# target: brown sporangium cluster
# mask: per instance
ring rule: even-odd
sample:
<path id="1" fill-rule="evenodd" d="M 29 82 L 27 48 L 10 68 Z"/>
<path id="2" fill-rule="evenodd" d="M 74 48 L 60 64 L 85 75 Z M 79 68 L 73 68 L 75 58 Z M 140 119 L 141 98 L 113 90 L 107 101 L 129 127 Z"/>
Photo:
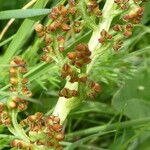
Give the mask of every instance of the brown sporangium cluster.
<path id="1" fill-rule="evenodd" d="M 102 12 L 99 8 L 99 6 L 96 0 L 88 0 L 87 6 L 87 10 L 90 14 L 91 15 L 95 15 L 97 17 L 101 17 L 102 16 Z"/>
<path id="2" fill-rule="evenodd" d="M 21 58 L 19 57 L 15 57 L 10 63 L 10 85 L 11 83 L 10 91 L 15 94 L 18 95 L 23 96 L 21 97 L 25 97 L 27 98 L 32 96 L 32 92 L 27 88 L 28 79 L 23 77 L 23 75 L 27 72 L 26 65 L 25 61 Z M 23 111 L 27 108 L 28 102 L 25 100 L 17 96 L 14 96 L 10 98 L 8 103 L 8 107 L 13 109 L 17 108 L 18 110 Z"/>
<path id="3" fill-rule="evenodd" d="M 81 21 L 74 19 L 78 17 L 78 14 L 76 6 L 77 4 L 74 0 L 70 0 L 69 2 L 69 6 L 65 7 L 64 5 L 60 5 L 52 9 L 51 13 L 49 14 L 49 18 L 51 21 L 50 25 L 44 26 L 42 24 L 38 24 L 35 28 L 35 29 L 38 34 L 38 36 L 44 40 L 46 46 L 47 47 L 43 48 L 44 54 L 43 56 L 42 54 L 41 60 L 47 62 L 51 62 L 51 56 L 56 56 L 57 58 L 57 53 L 54 53 L 57 51 L 61 53 L 65 51 L 65 47 L 66 35 L 70 35 L 68 34 L 73 31 L 71 29 L 76 33 L 80 32 L 82 28 L 82 24 Z M 64 79 L 68 77 L 69 77 L 69 82 L 74 83 L 74 82 L 85 83 L 87 84 L 89 88 L 91 88 L 90 83 L 90 82 L 94 82 L 89 80 L 88 79 L 86 73 L 84 73 L 78 70 L 83 70 L 91 61 L 90 57 L 91 53 L 89 49 L 87 44 L 81 44 L 83 43 L 79 44 L 75 47 L 75 51 L 67 53 L 67 56 L 70 61 L 62 66 L 61 75 Z M 87 10 L 91 15 L 93 14 L 99 17 L 103 14 L 102 13 L 96 1 L 95 0 L 93 1 L 89 0 L 89 2 L 87 5 Z M 66 87 L 64 87 L 59 93 L 60 98 L 61 97 L 65 97 L 66 99 L 79 96 L 81 94 L 76 90 L 72 90 Z M 95 96 L 97 91 L 99 90 L 95 90 L 94 89 L 95 93 L 91 89 L 93 97 Z M 89 97 L 89 90 L 87 94 Z M 54 45 L 55 42 L 55 47 Z"/>
<path id="4" fill-rule="evenodd" d="M 99 43 L 103 44 L 112 39 L 112 35 L 108 33 L 104 28 L 100 33 L 101 37 L 98 39 Z"/>
<path id="5" fill-rule="evenodd" d="M 69 63 L 65 63 L 62 68 L 61 75 L 64 79 L 68 77 L 69 77 L 69 82 L 74 83 L 74 82 L 78 82 L 80 84 L 85 84 L 84 87 L 86 90 L 85 86 L 86 87 L 87 85 L 88 89 L 87 91 L 85 90 L 86 96 L 91 97 L 89 98 L 94 98 L 96 95 L 96 93 L 101 91 L 101 88 L 99 84 L 92 81 L 88 79 L 88 78 L 87 74 L 82 72 L 82 69 L 86 68 L 86 67 L 91 61 L 91 57 L 90 59 L 91 53 L 89 49 L 87 44 L 83 43 L 80 43 L 82 44 L 78 44 L 75 48 L 75 51 L 71 52 L 68 52 L 67 55 L 68 59 L 70 60 Z M 59 92 L 59 96 L 67 98 L 75 97 L 80 95 L 79 91 L 73 90 L 71 90 L 67 88 L 64 88 Z M 77 71 L 79 68 L 80 72 Z"/>
<path id="6" fill-rule="evenodd" d="M 10 126 L 11 124 L 11 118 L 9 114 L 9 110 L 13 110 L 14 109 L 19 111 L 23 111 L 27 109 L 28 103 L 26 100 L 19 97 L 20 96 L 28 98 L 28 97 L 32 96 L 32 94 L 30 90 L 26 87 L 28 80 L 27 78 L 23 78 L 23 74 L 27 72 L 26 65 L 25 61 L 19 57 L 15 57 L 10 63 L 10 71 L 9 69 L 10 75 L 10 82 L 11 86 L 10 87 L 10 92 L 15 96 L 10 96 L 7 102 L 8 103 L 0 103 L 0 123 L 6 125 L 6 126 Z"/>
<path id="7" fill-rule="evenodd" d="M 38 147 L 38 149 L 51 148 L 53 148 L 57 150 L 61 150 L 63 149 L 61 145 L 58 143 L 63 140 L 64 140 L 64 135 L 62 131 L 63 127 L 64 126 L 60 125 L 60 120 L 58 116 L 51 115 L 49 116 L 44 116 L 43 113 L 39 112 L 38 112 L 33 115 L 28 116 L 28 117 L 20 122 L 20 126 L 25 129 L 28 129 L 26 133 L 30 140 L 30 142 L 28 143 L 20 139 L 15 139 L 11 142 L 11 146 L 14 147 L 27 150 L 32 150 L 36 148 L 34 147 Z"/>
<path id="8" fill-rule="evenodd" d="M 121 19 L 122 23 L 115 24 L 112 28 L 115 33 L 111 35 L 111 34 L 107 33 L 109 32 L 103 29 L 100 33 L 100 38 L 98 39 L 99 43 L 101 43 L 103 45 L 111 42 L 113 44 L 112 49 L 113 47 L 114 51 L 118 51 L 123 45 L 123 40 L 124 38 L 128 38 L 132 36 L 133 29 L 134 25 L 140 23 L 144 10 L 144 8 L 139 6 L 142 2 L 146 2 L 144 1 L 138 0 L 134 0 L 135 5 L 131 7 L 129 2 L 131 2 L 128 0 L 114 0 L 115 4 L 117 4 L 119 10 L 120 9 L 126 14 L 124 15 L 123 15 Z M 118 39 L 116 41 L 115 38 L 117 34 L 123 35 Z"/>
<path id="9" fill-rule="evenodd" d="M 56 7 L 52 8 L 50 15 L 49 13 L 50 24 L 46 25 L 48 26 L 43 26 L 42 24 L 38 24 L 35 28 L 36 31 L 39 37 L 43 39 L 45 43 L 46 47 L 44 48 L 43 49 L 44 53 L 41 57 L 41 60 L 46 62 L 50 62 L 52 61 L 51 56 L 57 54 L 56 51 L 63 52 L 64 52 L 65 48 L 66 35 L 70 32 L 79 33 L 81 30 L 82 26 L 81 22 L 76 20 L 75 18 L 79 17 L 77 15 L 76 4 L 74 0 L 70 0 L 69 3 L 69 7 L 65 7 L 64 5 L 60 5 Z"/>
<path id="10" fill-rule="evenodd" d="M 38 112 L 33 115 L 29 115 L 27 118 L 20 121 L 20 124 L 18 124 L 19 128 L 25 133 L 27 138 L 29 141 L 28 142 L 18 136 L 16 139 L 12 140 L 10 144 L 12 148 L 13 147 L 26 150 L 35 150 L 35 146 L 42 149 L 47 148 L 54 148 L 57 150 L 62 150 L 62 146 L 58 143 L 64 139 L 64 135 L 62 131 L 63 127 L 64 126 L 60 125 L 60 120 L 58 116 L 51 115 L 49 116 L 44 116 L 42 112 Z M 31 97 L 32 95 L 31 91 L 27 88 L 28 79 L 23 77 L 25 73 L 27 73 L 26 63 L 22 58 L 17 56 L 10 63 L 10 92 L 13 94 L 8 99 L 6 103 L 4 103 L 0 102 L 0 124 L 7 126 L 9 130 L 10 128 L 10 132 L 14 130 L 13 135 L 14 133 L 16 128 L 17 122 L 17 118 L 12 118 L 14 117 L 10 114 L 13 113 L 17 113 L 21 111 L 25 111 L 28 107 L 28 101 L 25 99 Z M 14 119 L 16 119 L 15 123 Z"/>
<path id="11" fill-rule="evenodd" d="M 64 126 L 60 125 L 60 120 L 58 116 L 51 115 L 49 116 L 44 116 L 43 113 L 39 112 L 38 112 L 33 115 L 28 116 L 28 117 L 20 122 L 20 125 L 24 128 L 28 128 L 28 136 L 30 137 L 32 146 L 33 145 L 36 145 L 42 148 L 43 147 L 51 148 L 55 148 L 57 150 L 61 150 L 62 148 L 62 146 L 58 143 L 63 140 L 64 140 L 64 135 L 62 131 L 63 127 Z"/>
<path id="12" fill-rule="evenodd" d="M 7 107 L 4 103 L 0 102 L 0 124 L 2 124 L 6 126 L 10 126 L 11 122 L 11 119 L 8 112 L 8 108 Z"/>

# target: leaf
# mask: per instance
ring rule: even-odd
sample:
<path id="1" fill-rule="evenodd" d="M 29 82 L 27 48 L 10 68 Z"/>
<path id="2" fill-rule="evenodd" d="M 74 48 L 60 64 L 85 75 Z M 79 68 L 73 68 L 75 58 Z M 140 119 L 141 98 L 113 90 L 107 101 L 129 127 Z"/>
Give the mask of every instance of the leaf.
<path id="1" fill-rule="evenodd" d="M 32 20 L 26 19 L 25 20 L 22 24 L 18 31 L 17 32 L 15 36 L 8 47 L 2 58 L 1 60 L 0 58 L 0 64 L 7 64 L 10 60 L 20 48 L 24 45 L 27 40 L 31 35 L 33 30 L 33 27 L 36 22 L 36 20 Z M 46 2 L 48 1 L 46 0 L 38 0 L 34 6 L 32 7 L 35 8 L 42 8 L 44 7 Z"/>
<path id="2" fill-rule="evenodd" d="M 71 144 L 65 148 L 63 149 L 66 150 L 72 150 L 77 149 L 77 146 L 79 149 L 80 145 L 81 145 L 85 142 L 96 137 L 99 138 L 101 136 L 111 133 L 112 133 L 116 130 L 111 130 L 113 131 L 99 132 L 95 134 L 90 135 L 86 137 L 82 138 L 81 139 L 77 141 L 72 144 Z M 103 150 L 105 149 L 100 149 Z"/>
<path id="3" fill-rule="evenodd" d="M 14 136 L 10 135 L 0 134 L 0 150 L 5 149 L 3 148 L 9 149 L 10 143 L 14 138 Z"/>
<path id="4" fill-rule="evenodd" d="M 39 16 L 46 15 L 50 13 L 50 9 L 27 9 L 25 10 L 21 9 L 17 9 L 15 10 L 11 10 L 1 11 L 0 14 L 0 20 L 14 18 L 25 18 Z"/>
<path id="5" fill-rule="evenodd" d="M 133 132 L 130 128 L 129 130 L 124 130 L 122 135 L 119 136 L 115 142 L 110 145 L 109 149 L 112 150 L 121 150 L 121 148 L 122 144 L 126 142 L 127 140 L 128 142 L 128 139 L 134 136 L 134 130 Z"/>
<path id="6" fill-rule="evenodd" d="M 130 99 L 127 103 L 125 107 L 124 113 L 129 117 L 133 119 L 139 119 L 145 117 L 149 117 L 150 115 L 150 102 L 145 101 L 140 99 Z"/>
<path id="7" fill-rule="evenodd" d="M 142 21 L 143 24 L 146 24 L 150 19 L 150 11 L 149 10 L 150 6 L 150 2 L 146 2 L 148 3 L 145 3 L 145 10 L 144 15 Z"/>
<path id="8" fill-rule="evenodd" d="M 149 75 L 150 77 L 150 72 L 146 70 L 143 69 L 136 74 L 133 79 L 126 80 L 124 87 L 117 92 L 114 96 L 112 100 L 112 103 L 114 107 L 117 111 L 122 112 L 130 118 L 133 119 L 141 118 L 150 116 L 150 80 Z"/>

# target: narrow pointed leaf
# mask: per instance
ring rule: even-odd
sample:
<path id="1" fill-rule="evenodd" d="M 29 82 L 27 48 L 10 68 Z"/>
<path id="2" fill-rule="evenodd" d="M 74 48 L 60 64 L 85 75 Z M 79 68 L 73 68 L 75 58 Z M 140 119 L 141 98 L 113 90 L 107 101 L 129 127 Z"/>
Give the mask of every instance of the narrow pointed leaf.
<path id="1" fill-rule="evenodd" d="M 0 14 L 0 20 L 14 18 L 23 18 L 34 17 L 39 16 L 46 15 L 50 13 L 50 9 L 27 9 L 25 10 L 21 9 L 17 9 L 15 10 L 11 10 L 1 11 Z"/>

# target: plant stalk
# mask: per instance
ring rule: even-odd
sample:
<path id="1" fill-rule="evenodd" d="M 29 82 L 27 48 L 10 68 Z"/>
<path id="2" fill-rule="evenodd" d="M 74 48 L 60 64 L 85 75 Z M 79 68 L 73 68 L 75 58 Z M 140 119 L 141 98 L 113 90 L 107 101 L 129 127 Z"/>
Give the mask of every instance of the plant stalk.
<path id="1" fill-rule="evenodd" d="M 98 26 L 93 32 L 92 36 L 88 44 L 89 46 L 90 51 L 93 53 L 94 51 L 98 50 L 97 47 L 98 46 L 100 45 L 98 41 L 98 40 L 100 37 L 100 32 L 103 28 L 104 29 L 108 31 L 110 27 L 112 20 L 115 15 L 113 15 L 113 12 L 115 12 L 114 4 L 114 0 L 107 0 L 103 9 L 103 16 L 102 21 Z M 80 99 L 75 97 L 67 99 L 63 97 L 60 97 L 55 107 L 53 114 L 59 116 L 61 121 L 61 124 L 63 124 L 63 123 L 70 112 L 73 109 L 78 105 L 82 102 L 81 101 Z M 78 84 L 77 82 L 72 84 L 67 81 L 65 87 L 66 87 L 73 90 L 74 89 L 78 89 Z M 88 65 L 87 69 L 88 71 L 88 67 L 89 67 Z M 86 18 L 85 16 L 84 18 Z M 91 68 L 91 65 L 90 66 Z"/>

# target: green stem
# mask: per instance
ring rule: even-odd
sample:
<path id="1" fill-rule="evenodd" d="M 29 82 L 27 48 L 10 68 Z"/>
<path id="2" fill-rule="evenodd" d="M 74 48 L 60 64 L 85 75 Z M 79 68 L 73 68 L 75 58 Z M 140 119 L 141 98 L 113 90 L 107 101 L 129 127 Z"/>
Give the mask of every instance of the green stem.
<path id="1" fill-rule="evenodd" d="M 15 34 L 5 40 L 1 42 L 0 43 L 0 47 L 1 47 L 6 44 L 10 42 L 15 36 Z"/>
<path id="2" fill-rule="evenodd" d="M 102 18 L 102 22 L 100 22 L 99 27 L 95 30 L 94 31 L 91 38 L 89 42 L 89 48 L 92 52 L 94 50 L 99 46 L 101 45 L 99 43 L 98 40 L 100 37 L 100 33 L 104 28 L 107 32 L 109 30 L 112 20 L 113 19 L 115 15 L 114 14 L 115 11 L 114 0 L 107 0 L 105 4 L 102 12 L 103 14 Z"/>
<path id="3" fill-rule="evenodd" d="M 58 100 L 57 104 L 56 105 L 53 113 L 54 115 L 58 115 L 60 117 L 61 121 L 62 124 L 65 120 L 70 111 L 74 108 L 80 103 L 80 99 L 74 97 L 72 98 L 67 99 L 63 97 L 60 97 Z M 66 85 L 65 87 L 70 89 L 74 89 L 73 90 L 78 88 L 78 84 L 77 82 L 72 84 L 73 83 L 71 83 L 67 81 Z"/>
<path id="4" fill-rule="evenodd" d="M 62 66 L 63 62 L 63 57 L 62 53 L 58 50 L 58 43 L 56 37 L 56 33 L 54 36 L 53 34 L 54 43 L 53 41 L 54 45 L 53 43 L 54 50 L 54 54 L 55 52 L 54 56 L 49 55 L 53 58 L 55 57 L 57 58 L 53 60 L 57 63 L 58 63 L 59 66 Z"/>
<path id="5" fill-rule="evenodd" d="M 91 134 L 97 133 L 98 132 L 107 131 L 116 130 L 118 126 L 118 122 L 116 123 L 111 124 L 100 126 L 94 127 L 86 129 L 72 133 L 69 134 L 65 137 L 70 138 L 76 136 L 82 136 L 80 135 L 85 136 Z M 137 119 L 129 121 L 120 122 L 119 129 L 122 129 L 127 128 L 133 126 L 134 128 L 138 128 L 145 125 L 150 122 L 150 117 L 146 117 L 148 118 Z"/>
<path id="6" fill-rule="evenodd" d="M 17 116 L 18 112 L 16 110 L 12 110 L 11 114 L 12 120 L 13 125 L 16 133 L 19 138 L 28 143 L 30 142 L 30 141 L 24 130 L 21 128 L 17 121 Z"/>
<path id="7" fill-rule="evenodd" d="M 12 126 L 8 127 L 8 129 L 15 137 L 19 136 L 16 134 L 16 132 Z"/>
<path id="8" fill-rule="evenodd" d="M 93 28 L 94 30 L 93 34 L 88 44 L 90 49 L 92 52 L 96 50 L 97 46 L 100 45 L 98 41 L 100 35 L 100 31 L 103 29 L 108 30 L 110 27 L 112 20 L 114 16 L 115 15 L 112 15 L 115 10 L 114 5 L 114 0 L 107 0 L 104 7 L 103 12 L 103 16 L 102 23 L 100 23 L 98 30 L 96 26 L 96 29 L 95 27 Z M 65 97 L 60 97 L 55 107 L 53 114 L 58 115 L 60 118 L 62 124 L 65 120 L 70 111 L 75 108 L 75 107 L 81 103 L 81 99 L 78 99 L 74 97 L 69 99 L 63 98 Z M 90 20 L 87 22 L 91 24 L 91 21 L 87 16 L 85 12 L 85 1 L 81 1 L 79 4 L 81 10 L 81 14 L 85 20 L 86 21 Z M 78 83 L 70 84 L 72 83 L 67 82 L 65 87 L 69 88 L 70 89 L 77 89 L 78 85 L 79 87 Z M 88 68 L 87 69 L 88 71 Z"/>

